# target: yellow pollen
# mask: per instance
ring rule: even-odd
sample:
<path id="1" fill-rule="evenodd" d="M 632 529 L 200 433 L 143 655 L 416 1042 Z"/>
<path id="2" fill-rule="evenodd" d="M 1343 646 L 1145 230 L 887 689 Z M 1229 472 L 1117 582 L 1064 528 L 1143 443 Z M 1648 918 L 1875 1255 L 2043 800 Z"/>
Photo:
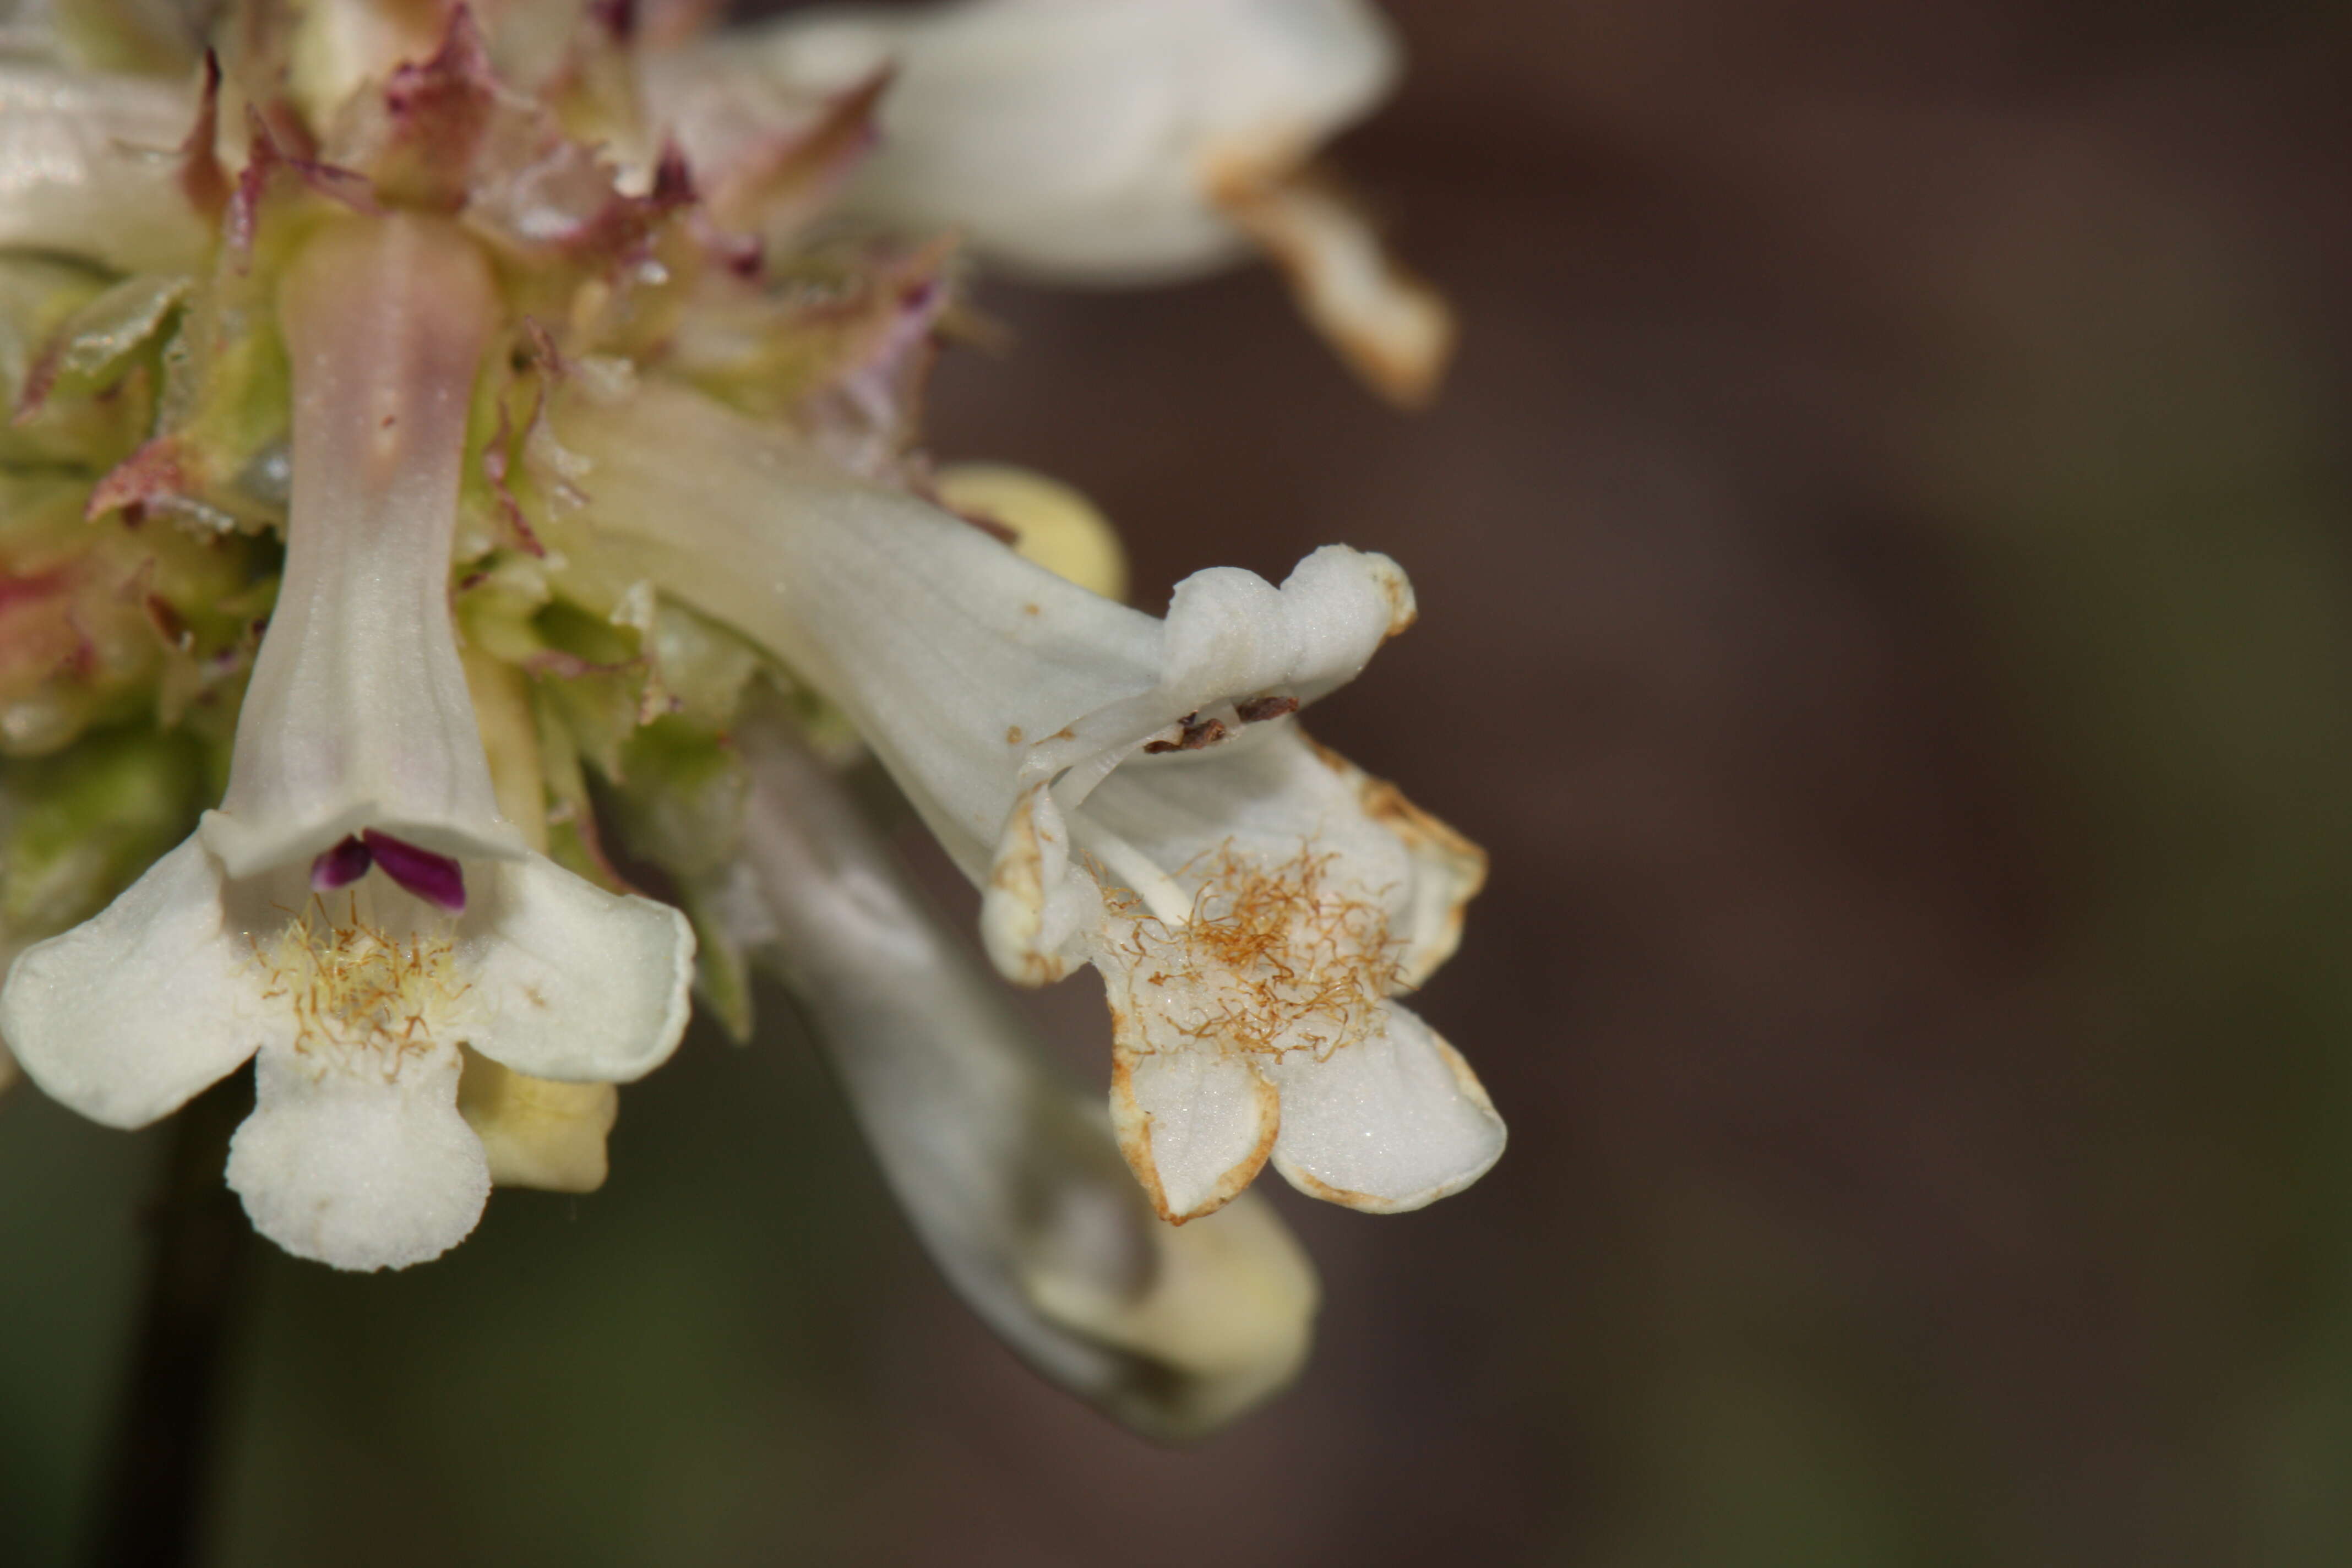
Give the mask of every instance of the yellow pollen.
<path id="1" fill-rule="evenodd" d="M 1304 848 L 1291 860 L 1271 866 L 1236 852 L 1229 844 L 1179 870 L 1180 882 L 1199 877 L 1190 920 L 1174 928 L 1148 913 L 1131 894 L 1113 894 L 1113 913 L 1133 922 L 1118 949 L 1127 963 L 1132 995 L 1143 1013 L 1147 1049 L 1162 1048 L 1192 1040 L 1269 1055 L 1307 1047 L 1322 1058 L 1362 1037 L 1373 1026 L 1381 1002 L 1400 988 L 1402 942 L 1391 936 L 1382 905 L 1341 883 L 1331 872 L 1339 856 Z"/>
<path id="2" fill-rule="evenodd" d="M 331 918 L 315 897 L 266 950 L 257 942 L 254 956 L 269 982 L 264 996 L 288 1002 L 297 1021 L 297 1051 L 328 1053 L 341 1067 L 374 1066 L 389 1077 L 396 1076 L 403 1057 L 429 1051 L 443 1038 L 452 1006 L 468 988 L 455 977 L 451 942 L 425 933 L 398 937 L 380 931 L 360 918 L 354 899 L 341 920 Z"/>

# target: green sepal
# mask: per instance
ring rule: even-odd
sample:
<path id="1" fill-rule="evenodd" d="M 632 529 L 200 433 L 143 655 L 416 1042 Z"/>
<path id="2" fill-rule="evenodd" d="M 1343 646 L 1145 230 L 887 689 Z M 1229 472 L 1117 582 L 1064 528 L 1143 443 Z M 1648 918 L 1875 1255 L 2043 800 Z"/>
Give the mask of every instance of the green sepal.
<path id="1" fill-rule="evenodd" d="M 93 377 L 72 387 L 53 387 L 48 396 L 27 401 L 37 382 L 58 380 L 53 357 L 67 352 L 67 340 L 81 336 L 76 322 L 110 290 L 104 274 L 62 259 L 18 255 L 0 257 L 0 464 L 18 467 L 59 466 L 97 472 L 116 464 L 134 448 L 154 411 L 156 370 L 125 380 L 131 366 L 122 363 L 110 385 L 98 389 Z"/>

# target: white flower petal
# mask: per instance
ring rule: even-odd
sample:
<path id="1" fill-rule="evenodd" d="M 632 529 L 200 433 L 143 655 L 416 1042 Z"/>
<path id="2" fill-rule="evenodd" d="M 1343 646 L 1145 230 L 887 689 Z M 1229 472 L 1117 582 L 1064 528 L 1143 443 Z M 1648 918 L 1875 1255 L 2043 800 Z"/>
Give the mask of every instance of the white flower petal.
<path id="1" fill-rule="evenodd" d="M 1369 1212 L 1393 1213 L 1415 1209 L 1467 1187 L 1495 1163 L 1503 1152 L 1507 1133 L 1483 1088 L 1457 1052 L 1408 1008 L 1389 1004 L 1385 1028 L 1318 1061 L 1307 1052 L 1292 1052 L 1269 1069 L 1281 1087 L 1282 1127 L 1271 1155 L 1276 1169 L 1296 1186 L 1312 1195 Z"/>
<path id="2" fill-rule="evenodd" d="M 1269 739 L 1244 712 L 1267 700 L 1294 709 L 1354 677 L 1381 641 L 1413 616 L 1412 593 L 1400 570 L 1385 557 L 1328 545 L 1305 558 L 1278 589 L 1249 573 L 1222 568 L 1198 574 L 1178 584 L 1162 630 L 1160 676 L 1152 689 L 1107 704 L 1029 749 L 1016 775 L 1024 787 L 998 845 L 984 892 L 982 928 L 990 953 L 1007 976 L 1030 983 L 1058 978 L 1081 958 L 1087 930 L 1100 917 L 1094 867 L 1107 868 L 1165 920 L 1179 920 L 1189 893 L 1170 884 L 1164 873 L 1225 842 L 1224 818 L 1208 816 L 1182 853 L 1167 858 L 1125 837 L 1091 804 L 1106 788 L 1118 792 L 1123 773 L 1181 769 L 1188 754 L 1206 774 L 1222 774 L 1231 755 L 1249 755 Z M 1358 812 L 1344 805 L 1326 814 L 1282 812 L 1277 860 L 1292 859 L 1307 839 Z M 1064 796 L 1087 809 L 1077 822 L 1066 821 Z M 1157 830 L 1164 822 L 1158 813 L 1145 813 L 1141 826 Z"/>
<path id="3" fill-rule="evenodd" d="M 980 928 L 984 950 L 1000 973 L 1023 984 L 1040 985 L 1064 979 L 1072 971 L 1088 933 L 1099 924 L 1105 910 L 1099 885 L 1074 864 L 1068 830 L 1047 783 L 1039 782 L 1021 797 L 1005 826 L 983 885 Z"/>
<path id="4" fill-rule="evenodd" d="M 1163 626 L 1161 693 L 1195 707 L 1276 688 L 1307 702 L 1355 678 L 1383 640 L 1409 626 L 1416 613 L 1411 588 L 1401 569 L 1385 556 L 1328 544 L 1305 557 L 1278 588 L 1249 572 L 1226 566 L 1196 573 L 1176 585 Z"/>
<path id="5" fill-rule="evenodd" d="M 47 1093 L 95 1121 L 123 1128 L 142 1126 L 168 1113 L 242 1064 L 269 1031 L 257 1001 L 260 988 L 250 949 L 226 920 L 221 867 L 193 837 L 163 858 L 101 913 L 19 954 L 0 994 L 0 1032 L 26 1071 Z"/>
<path id="6" fill-rule="evenodd" d="M 1243 1056 L 1205 1050 L 1181 1050 L 1136 1055 L 1121 1052 L 1115 1061 L 1111 1094 L 1111 1120 L 1122 1150 L 1162 1217 L 1178 1222 L 1212 1212 L 1234 1197 L 1255 1178 L 1275 1147 L 1281 1119 L 1280 1096 Z"/>
<path id="7" fill-rule="evenodd" d="M 480 1143 L 455 1108 L 460 1060 L 454 1047 L 444 1045 L 426 1056 L 407 1058 L 391 1082 L 324 1067 L 294 1051 L 265 1047 L 257 1062 L 257 1109 L 232 1139 L 226 1174 L 257 1229 L 292 1254 L 349 1270 L 403 1268 L 436 1258 L 468 1235 L 479 1219 L 491 1184 Z"/>
<path id="8" fill-rule="evenodd" d="M 520 860 L 487 863 L 478 868 L 477 905 L 460 930 L 460 958 L 467 971 L 479 1021 L 470 1044 L 486 1056 L 530 1077 L 570 1081 L 629 1082 L 660 1065 L 676 1049 L 688 1018 L 694 940 L 689 924 L 676 909 L 640 897 L 607 893 L 534 853 Z"/>

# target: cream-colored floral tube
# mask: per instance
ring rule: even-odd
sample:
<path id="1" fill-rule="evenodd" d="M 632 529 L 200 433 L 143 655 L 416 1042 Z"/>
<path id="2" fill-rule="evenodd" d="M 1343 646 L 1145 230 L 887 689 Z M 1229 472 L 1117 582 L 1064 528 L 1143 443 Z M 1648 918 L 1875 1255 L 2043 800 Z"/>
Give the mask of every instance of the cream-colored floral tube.
<path id="1" fill-rule="evenodd" d="M 801 745 L 785 720 L 770 711 L 738 731 L 752 778 L 741 859 L 725 902 L 751 951 L 794 989 L 826 1047 L 886 1176 L 940 1270 L 983 1320 L 1045 1374 L 1135 1428 L 1164 1438 L 1197 1436 L 1235 1416 L 1288 1382 L 1307 1356 L 1318 1292 L 1310 1263 L 1265 1202 L 1246 1197 L 1204 1223 L 1180 1228 L 1161 1223 L 1129 1178 L 1101 1113 L 1056 1071 L 977 964 L 938 928 L 829 771 Z"/>

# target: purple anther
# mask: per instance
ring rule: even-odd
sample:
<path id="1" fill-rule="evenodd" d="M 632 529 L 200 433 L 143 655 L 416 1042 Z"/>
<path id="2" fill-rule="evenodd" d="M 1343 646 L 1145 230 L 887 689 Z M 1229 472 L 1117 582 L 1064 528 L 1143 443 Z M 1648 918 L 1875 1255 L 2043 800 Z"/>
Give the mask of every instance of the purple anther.
<path id="1" fill-rule="evenodd" d="M 316 857 L 310 875 L 310 886 L 314 891 L 328 892 L 348 886 L 365 875 L 373 861 L 371 850 L 359 837 L 352 835 Z"/>
<path id="2" fill-rule="evenodd" d="M 452 913 L 462 912 L 467 901 L 462 869 L 457 859 L 429 851 L 371 828 L 362 834 L 366 850 L 373 854 L 373 860 L 395 883 L 414 895 Z"/>

